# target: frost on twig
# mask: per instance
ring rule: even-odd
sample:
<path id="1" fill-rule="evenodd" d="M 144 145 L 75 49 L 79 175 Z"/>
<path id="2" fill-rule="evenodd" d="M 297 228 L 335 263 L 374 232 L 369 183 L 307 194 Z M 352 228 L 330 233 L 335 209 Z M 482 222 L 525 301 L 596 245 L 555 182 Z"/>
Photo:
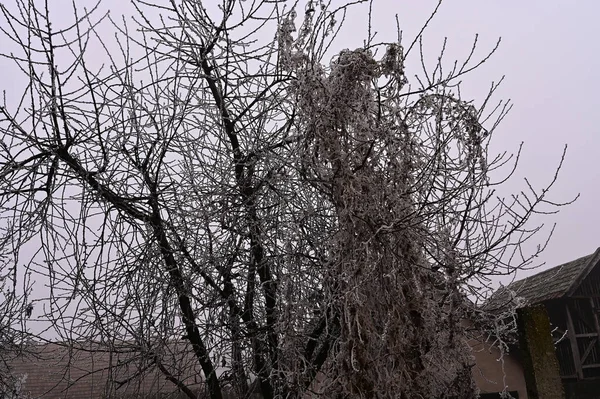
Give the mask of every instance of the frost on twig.
<path id="1" fill-rule="evenodd" d="M 489 96 L 480 104 L 461 98 L 459 79 L 490 57 L 472 63 L 473 55 L 448 69 L 442 54 L 430 69 L 408 71 L 405 57 L 414 57 L 421 34 L 406 48 L 399 42 L 376 44 L 368 17 L 368 36 L 362 48 L 341 50 L 334 41 L 350 10 L 379 3 L 360 0 L 291 2 L 266 0 L 209 2 L 190 0 L 160 2 L 133 0 L 135 17 L 119 20 L 72 3 L 71 22 L 64 22 L 64 10 L 47 1 L 42 13 L 28 0 L 15 0 L 14 11 L 0 4 L 1 34 L 12 46 L 3 53 L 26 83 L 0 106 L 0 261 L 19 291 L 28 286 L 28 275 L 37 281 L 36 296 L 11 307 L 11 325 L 26 334 L 25 320 L 33 313 L 46 328 L 44 333 L 74 349 L 82 342 L 93 342 L 110 355 L 125 350 L 191 399 L 198 375 L 205 393 L 213 399 L 222 399 L 228 391 L 246 398 L 259 391 L 265 399 L 303 398 L 313 390 L 325 398 L 346 397 L 416 398 L 473 397 L 470 349 L 466 346 L 464 321 L 474 319 L 479 333 L 488 332 L 474 315 L 490 276 L 510 274 L 533 259 L 519 246 L 540 229 L 526 223 L 540 206 L 556 206 L 546 197 L 553 183 L 538 191 L 532 187 L 508 200 L 495 198 L 491 173 L 511 159 L 488 156 L 489 138 L 509 107 L 503 102 L 486 112 Z M 99 26 L 107 22 L 116 35 L 107 35 Z M 178 351 L 169 350 L 174 340 L 183 342 Z M 175 377 L 193 370 L 194 379 Z"/>
<path id="2" fill-rule="evenodd" d="M 299 67 L 294 92 L 298 99 L 299 118 L 304 134 L 302 164 L 322 191 L 327 193 L 335 208 L 338 230 L 331 245 L 334 250 L 327 290 L 331 300 L 342 320 L 336 355 L 327 365 L 326 374 L 330 377 L 329 394 L 340 393 L 357 395 L 368 391 L 385 398 L 385 392 L 394 392 L 400 397 L 441 397 L 446 394 L 466 398 L 476 395 L 471 379 L 472 360 L 467 349 L 461 320 L 464 315 L 466 300 L 460 292 L 453 274 L 444 276 L 433 270 L 422 250 L 426 245 L 427 228 L 416 211 L 418 207 L 414 177 L 423 159 L 417 149 L 415 133 L 406 126 L 393 99 L 377 102 L 373 82 L 386 76 L 390 89 L 399 92 L 406 83 L 400 45 L 391 45 L 381 61 L 377 61 L 369 50 L 341 51 L 327 72 L 310 64 Z M 457 259 L 446 258 L 448 269 Z"/>

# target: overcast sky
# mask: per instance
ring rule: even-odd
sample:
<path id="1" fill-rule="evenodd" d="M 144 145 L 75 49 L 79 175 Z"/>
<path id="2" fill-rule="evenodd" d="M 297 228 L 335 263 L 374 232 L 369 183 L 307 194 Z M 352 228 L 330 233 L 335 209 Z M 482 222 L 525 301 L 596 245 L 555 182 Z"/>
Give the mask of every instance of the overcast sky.
<path id="1" fill-rule="evenodd" d="M 426 51 L 435 56 L 444 38 L 448 38 L 448 58 L 459 58 L 469 51 L 475 34 L 479 34 L 480 54 L 492 48 L 498 38 L 503 38 L 500 47 L 494 57 L 477 71 L 464 79 L 464 97 L 481 100 L 491 82 L 506 77 L 497 97 L 513 100 L 514 107 L 495 134 L 491 151 L 515 151 L 523 140 L 525 146 L 518 174 L 506 186 L 507 192 L 516 192 L 526 187 L 522 177 L 527 177 L 538 189 L 551 180 L 564 146 L 568 144 L 568 153 L 557 183 L 549 199 L 565 202 L 580 193 L 580 198 L 573 204 L 562 209 L 560 214 L 544 217 L 546 224 L 558 223 L 548 249 L 540 258 L 549 267 L 592 253 L 599 246 L 600 212 L 598 201 L 600 190 L 600 169 L 596 160 L 600 137 L 598 118 L 600 107 L 600 46 L 597 41 L 600 36 L 600 1 L 571 1 L 547 0 L 509 1 L 489 0 L 445 0 L 425 33 Z M 394 13 L 398 14 L 405 38 L 413 38 L 438 2 L 434 0 L 375 0 L 374 26 L 385 39 L 395 36 Z M 364 15 L 356 14 L 352 23 L 354 40 L 365 36 L 356 29 Z M 519 278 L 532 273 L 523 271 Z"/>
<path id="2" fill-rule="evenodd" d="M 496 98 L 512 99 L 514 107 L 497 132 L 491 151 L 516 151 L 522 140 L 525 145 L 518 174 L 506 187 L 507 193 L 525 188 L 522 178 L 526 176 L 539 189 L 551 180 L 565 144 L 569 145 L 568 153 L 557 184 L 550 198 L 558 202 L 570 200 L 580 192 L 581 196 L 576 203 L 561 210 L 560 214 L 544 218 L 547 224 L 557 223 L 556 231 L 548 249 L 541 258 L 550 267 L 593 252 L 600 244 L 597 239 L 600 223 L 600 212 L 596 203 L 600 189 L 598 184 L 600 175 L 595 161 L 597 148 L 600 141 L 597 115 L 600 108 L 600 84 L 596 73 L 600 73 L 600 54 L 597 41 L 600 36 L 600 2 L 579 0 L 564 1 L 550 0 L 446 0 L 425 33 L 425 50 L 431 56 L 436 56 L 444 38 L 448 37 L 447 61 L 464 56 L 470 49 L 475 34 L 479 34 L 480 55 L 491 49 L 500 36 L 503 42 L 494 57 L 477 71 L 464 78 L 463 97 L 482 100 L 491 82 L 507 76 Z M 381 40 L 393 40 L 396 34 L 394 14 L 398 14 L 405 39 L 413 39 L 436 5 L 436 0 L 375 0 L 373 26 Z M 349 16 L 348 26 L 338 44 L 338 49 L 358 47 L 366 35 L 364 9 Z M 13 82 L 5 62 L 1 61 L 1 89 L 10 89 Z M 108 0 L 104 5 L 114 15 L 123 12 L 125 0 Z M 71 4 L 70 0 L 50 0 L 54 11 Z M 77 5 L 92 4 L 95 0 L 77 0 Z M 12 0 L 0 0 L 8 4 Z M 524 272 L 520 278 L 532 272 Z"/>

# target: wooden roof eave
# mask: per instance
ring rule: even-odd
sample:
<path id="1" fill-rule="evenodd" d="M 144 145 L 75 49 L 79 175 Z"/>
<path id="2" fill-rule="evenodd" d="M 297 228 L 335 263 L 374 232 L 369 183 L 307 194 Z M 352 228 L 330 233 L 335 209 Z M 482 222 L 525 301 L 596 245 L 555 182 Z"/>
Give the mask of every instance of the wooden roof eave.
<path id="1" fill-rule="evenodd" d="M 573 296 L 575 292 L 593 269 L 597 266 L 600 261 L 600 246 L 594 253 L 592 257 L 588 261 L 581 273 L 575 278 L 569 287 L 566 291 L 561 297 L 568 297 Z"/>

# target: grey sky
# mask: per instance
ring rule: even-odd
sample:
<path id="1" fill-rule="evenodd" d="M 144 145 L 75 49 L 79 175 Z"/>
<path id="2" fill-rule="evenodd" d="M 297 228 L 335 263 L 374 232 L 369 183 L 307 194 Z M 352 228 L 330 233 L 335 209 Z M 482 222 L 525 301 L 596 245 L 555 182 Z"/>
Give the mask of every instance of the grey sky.
<path id="1" fill-rule="evenodd" d="M 480 55 L 492 47 L 499 36 L 503 42 L 494 57 L 477 71 L 464 78 L 463 97 L 481 100 L 491 81 L 496 81 L 503 75 L 507 75 L 496 98 L 511 98 L 515 106 L 497 131 L 493 141 L 492 151 L 516 150 L 521 141 L 525 142 L 518 173 L 506 186 L 506 193 L 518 191 L 526 187 L 522 177 L 527 177 L 535 187 L 540 188 L 551 180 L 564 145 L 568 143 L 568 153 L 557 183 L 549 198 L 558 201 L 568 201 L 578 193 L 582 196 L 573 204 L 562 209 L 560 213 L 543 218 L 547 224 L 557 223 L 557 228 L 548 248 L 540 258 L 549 267 L 592 253 L 599 246 L 600 212 L 597 204 L 600 193 L 600 170 L 596 161 L 596 152 L 600 142 L 600 130 L 596 115 L 600 107 L 600 80 L 597 74 L 600 69 L 600 46 L 596 43 L 600 35 L 600 3 L 596 1 L 543 1 L 539 0 L 515 1 L 447 0 L 442 5 L 437 16 L 425 33 L 426 52 L 435 55 L 444 37 L 449 37 L 448 60 L 464 55 L 469 49 L 474 35 L 479 33 Z M 394 34 L 395 22 L 392 16 L 397 13 L 406 37 L 412 39 L 438 1 L 432 0 L 410 1 L 375 0 L 375 27 L 383 36 Z M 519 275 L 519 279 L 533 272 L 524 270 Z"/>
<path id="2" fill-rule="evenodd" d="M 496 98 L 512 99 L 515 106 L 496 133 L 492 151 L 515 151 L 522 140 L 525 145 L 517 175 L 506 185 L 504 193 L 517 192 L 526 186 L 522 177 L 528 177 L 535 187 L 540 188 L 551 180 L 565 143 L 570 146 L 556 187 L 549 198 L 558 202 L 570 200 L 579 192 L 582 196 L 576 203 L 563 209 L 559 215 L 545 217 L 546 224 L 559 223 L 547 250 L 540 259 L 551 266 L 591 253 L 600 243 L 596 238 L 600 224 L 600 213 L 595 204 L 600 191 L 598 184 L 600 173 L 595 164 L 595 152 L 600 140 L 595 111 L 600 109 L 600 83 L 596 74 L 600 69 L 600 56 L 596 42 L 600 35 L 600 25 L 597 21 L 600 5 L 597 1 L 446 0 L 425 34 L 425 51 L 434 61 L 444 37 L 448 37 L 448 62 L 464 56 L 470 49 L 475 33 L 479 34 L 479 54 L 483 56 L 502 36 L 502 44 L 493 58 L 479 69 L 464 79 L 463 97 L 482 100 L 491 82 L 507 76 Z M 414 37 L 437 3 L 433 0 L 375 0 L 373 26 L 380 40 L 393 40 L 396 34 L 394 14 L 398 14 L 405 41 Z M 347 28 L 338 42 L 338 49 L 359 46 L 366 35 L 364 9 L 349 16 Z M 15 83 L 5 61 L 0 61 L 0 89 L 11 90 Z M 104 5 L 114 16 L 126 9 L 120 0 L 107 0 Z M 63 5 L 68 8 L 72 1 L 51 0 L 51 7 L 58 13 Z M 96 0 L 77 0 L 78 6 L 91 6 Z M 532 272 L 522 272 L 520 278 Z M 1 0 L 9 5 L 12 0 Z"/>

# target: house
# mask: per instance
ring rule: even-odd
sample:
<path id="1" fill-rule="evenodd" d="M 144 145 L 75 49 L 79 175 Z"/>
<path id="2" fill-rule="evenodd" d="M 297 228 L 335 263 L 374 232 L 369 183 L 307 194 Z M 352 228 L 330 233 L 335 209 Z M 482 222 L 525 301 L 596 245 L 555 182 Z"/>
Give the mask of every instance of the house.
<path id="1" fill-rule="evenodd" d="M 501 397 L 500 393 L 504 391 L 508 393 L 515 399 L 527 399 L 527 393 L 523 367 L 521 361 L 517 348 L 513 348 L 509 353 L 503 353 L 496 347 L 487 342 L 483 342 L 480 340 L 473 339 L 468 342 L 472 349 L 475 360 L 475 365 L 473 368 L 473 377 L 477 386 L 480 391 L 480 399 L 496 399 Z"/>
<path id="2" fill-rule="evenodd" d="M 0 394 L 0 398 L 4 399 L 16 397 L 23 398 L 71 399 L 106 398 L 133 399 L 179 399 L 185 397 L 148 356 L 139 356 L 139 348 L 127 347 L 133 344 L 125 342 L 115 345 L 112 353 L 106 352 L 104 348 L 92 343 L 81 343 L 77 346 L 63 344 L 55 342 L 35 344 L 27 348 L 27 354 L 20 356 L 11 362 L 12 373 L 21 380 L 19 385 L 21 396 Z M 477 385 L 481 390 L 481 399 L 497 399 L 504 386 L 514 399 L 526 399 L 525 381 L 522 367 L 518 357 L 514 353 L 506 354 L 501 359 L 498 349 L 486 343 L 472 339 L 471 344 L 476 361 L 476 365 L 473 370 Z M 161 348 L 161 361 L 170 374 L 197 392 L 204 391 L 203 375 L 196 362 L 187 355 L 191 352 L 180 346 L 187 345 L 183 342 L 175 343 L 171 342 Z"/>
<path id="3" fill-rule="evenodd" d="M 18 385 L 21 396 L 0 393 L 0 399 L 14 398 L 77 399 L 99 398 L 138 399 L 181 399 L 185 397 L 148 356 L 142 357 L 138 355 L 138 348 L 128 348 L 127 342 L 116 345 L 112 353 L 107 352 L 97 345 L 89 343 L 77 346 L 55 343 L 41 343 L 29 346 L 26 354 L 19 356 L 11 362 L 11 372 L 21 381 Z M 505 386 L 514 399 L 527 399 L 522 368 L 518 358 L 513 354 L 505 354 L 500 362 L 500 351 L 488 344 L 473 340 L 471 344 L 477 364 L 473 371 L 476 382 L 482 393 L 481 399 L 496 399 Z M 189 351 L 180 346 L 186 343 L 171 343 L 162 348 L 161 359 L 163 364 L 172 376 L 182 381 L 196 392 L 204 392 L 203 375 L 196 362 L 188 357 Z"/>
<path id="4" fill-rule="evenodd" d="M 600 399 L 600 247 L 594 253 L 544 271 L 513 283 L 497 291 L 485 305 L 488 310 L 499 309 L 509 306 L 528 306 L 543 304 L 546 308 L 553 328 L 560 373 L 568 399 Z M 23 357 L 13 365 L 13 373 L 23 377 L 22 390 L 33 398 L 40 397 L 53 399 L 96 398 L 106 397 L 117 398 L 174 398 L 181 397 L 173 383 L 169 382 L 154 362 L 133 355 L 138 349 L 129 351 L 125 342 L 113 353 L 97 351 L 91 343 L 76 350 L 58 343 L 38 344 L 30 357 Z M 475 358 L 474 377 L 484 399 L 499 398 L 498 393 L 507 390 L 514 398 L 527 399 L 523 368 L 517 347 L 510 348 L 509 353 L 501 354 L 497 348 L 481 340 L 473 339 L 469 342 Z M 202 374 L 194 362 L 189 363 L 181 354 L 190 352 L 177 346 L 181 344 L 163 346 L 160 357 L 173 377 L 185 382 L 188 386 L 198 390 L 203 389 Z"/>
<path id="5" fill-rule="evenodd" d="M 543 303 L 547 311 L 552 327 L 560 373 L 567 399 L 600 399 L 600 247 L 594 253 L 552 268 L 513 283 L 503 288 L 493 295 L 487 306 L 500 308 L 507 305 L 529 306 Z"/>
<path id="6" fill-rule="evenodd" d="M 78 347 L 66 345 L 57 342 L 31 345 L 26 348 L 27 352 L 11 362 L 11 373 L 20 380 L 17 387 L 21 396 L 6 394 L 5 397 L 59 399 L 116 398 L 129 399 L 140 398 L 155 399 L 184 397 L 159 369 L 156 361 L 150 356 L 142 357 L 125 343 L 117 345 L 112 352 L 104 351 L 97 345 L 89 343 L 83 344 Z M 183 382 L 194 391 L 202 391 L 204 387 L 199 368 L 192 362 L 187 361 L 181 354 L 186 352 L 178 345 L 166 345 L 161 348 L 160 359 L 161 365 L 175 378 Z"/>

